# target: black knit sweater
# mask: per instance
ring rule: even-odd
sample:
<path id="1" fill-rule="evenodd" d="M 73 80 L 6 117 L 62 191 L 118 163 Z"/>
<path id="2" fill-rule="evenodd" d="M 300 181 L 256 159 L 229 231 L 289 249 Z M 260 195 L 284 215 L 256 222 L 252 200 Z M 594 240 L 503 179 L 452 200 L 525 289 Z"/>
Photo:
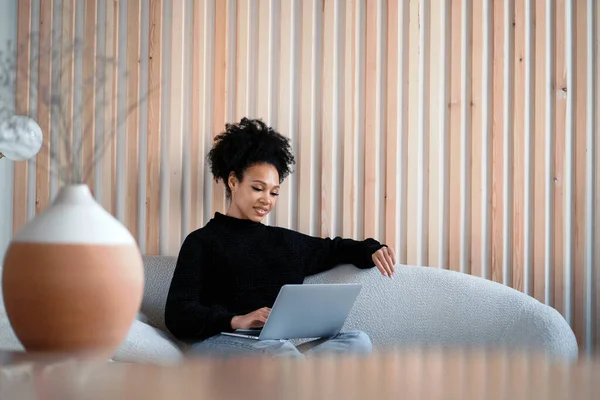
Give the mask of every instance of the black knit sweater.
<path id="1" fill-rule="evenodd" d="M 352 264 L 361 269 L 374 267 L 371 255 L 384 245 L 373 239 L 358 241 L 336 237 L 335 239 L 313 237 L 283 228 L 267 226 L 261 223 L 239 219 L 217 213 L 205 226 L 191 233 L 185 239 L 180 251 L 167 299 L 165 313 L 166 326 L 173 335 L 183 341 L 199 341 L 223 331 L 232 331 L 231 320 L 235 315 L 243 315 L 263 307 L 272 307 L 281 287 L 286 284 L 301 284 L 306 276 L 329 270 L 339 264 Z"/>

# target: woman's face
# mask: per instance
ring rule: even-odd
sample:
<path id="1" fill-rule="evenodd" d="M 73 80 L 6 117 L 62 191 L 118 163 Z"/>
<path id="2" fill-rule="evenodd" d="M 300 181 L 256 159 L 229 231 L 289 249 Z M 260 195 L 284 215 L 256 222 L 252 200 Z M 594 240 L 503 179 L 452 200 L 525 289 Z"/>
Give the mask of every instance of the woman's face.
<path id="1" fill-rule="evenodd" d="M 242 219 L 248 219 L 257 222 L 261 222 L 274 207 L 280 190 L 279 179 L 279 175 L 276 168 L 270 164 L 262 163 L 253 165 L 245 170 L 241 181 L 237 180 L 235 174 L 231 173 L 228 182 L 232 194 L 230 207 L 227 213 L 230 216 Z"/>

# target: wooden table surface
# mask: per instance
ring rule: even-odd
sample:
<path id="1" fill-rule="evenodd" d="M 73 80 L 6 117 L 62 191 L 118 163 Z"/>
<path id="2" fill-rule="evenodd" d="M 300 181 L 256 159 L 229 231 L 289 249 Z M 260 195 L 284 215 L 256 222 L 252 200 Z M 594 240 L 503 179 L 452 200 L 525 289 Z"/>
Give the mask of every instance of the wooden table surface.
<path id="1" fill-rule="evenodd" d="M 584 358 L 573 364 L 551 361 L 535 355 L 462 351 L 413 350 L 372 354 L 369 358 L 351 357 L 326 357 L 300 360 L 263 358 L 193 359 L 176 366 L 102 362 L 87 359 L 0 352 L 0 400 L 22 399 L 211 399 L 262 399 L 427 399 L 600 399 L 600 359 Z"/>

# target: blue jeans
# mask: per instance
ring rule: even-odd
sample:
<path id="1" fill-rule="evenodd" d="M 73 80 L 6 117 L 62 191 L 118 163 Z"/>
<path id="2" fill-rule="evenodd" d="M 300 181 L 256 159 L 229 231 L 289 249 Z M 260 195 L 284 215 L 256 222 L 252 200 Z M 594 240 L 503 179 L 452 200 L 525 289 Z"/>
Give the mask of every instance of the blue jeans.
<path id="1" fill-rule="evenodd" d="M 341 333 L 329 338 L 320 339 L 297 346 L 289 340 L 259 340 L 223 335 L 216 335 L 198 343 L 193 344 L 190 349 L 190 355 L 223 356 L 267 355 L 276 357 L 285 356 L 299 358 L 311 356 L 330 354 L 346 354 L 367 355 L 371 353 L 372 345 L 370 338 L 365 332 L 355 330 Z M 308 349 L 302 352 L 303 347 Z"/>

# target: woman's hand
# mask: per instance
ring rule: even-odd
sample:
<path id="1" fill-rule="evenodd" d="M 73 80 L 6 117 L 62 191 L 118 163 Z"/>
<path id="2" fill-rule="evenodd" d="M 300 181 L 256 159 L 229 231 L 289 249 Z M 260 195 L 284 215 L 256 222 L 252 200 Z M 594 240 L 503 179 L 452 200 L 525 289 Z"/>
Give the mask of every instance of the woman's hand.
<path id="1" fill-rule="evenodd" d="M 373 261 L 383 276 L 389 277 L 393 279 L 394 270 L 395 262 L 396 264 L 395 254 L 392 248 L 387 247 L 383 247 L 372 254 Z"/>
<path id="2" fill-rule="evenodd" d="M 263 327 L 271 311 L 270 308 L 265 307 L 245 315 L 233 317 L 231 321 L 231 327 L 234 329 L 247 329 Z"/>

